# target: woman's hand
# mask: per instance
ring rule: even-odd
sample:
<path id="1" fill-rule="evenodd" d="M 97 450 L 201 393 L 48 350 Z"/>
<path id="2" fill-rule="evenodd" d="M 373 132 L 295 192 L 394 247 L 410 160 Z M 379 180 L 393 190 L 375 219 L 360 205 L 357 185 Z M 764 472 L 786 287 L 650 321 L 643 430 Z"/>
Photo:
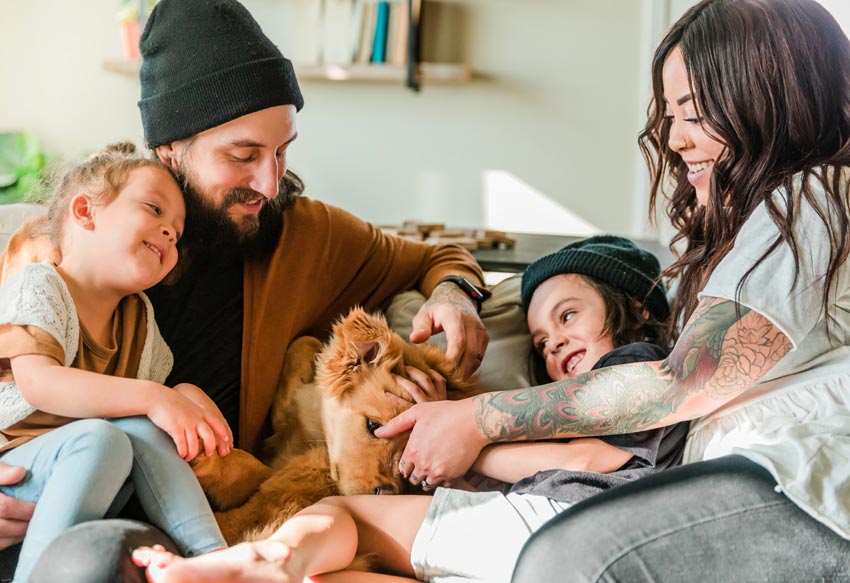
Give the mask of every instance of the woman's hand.
<path id="1" fill-rule="evenodd" d="M 218 451 L 229 453 L 229 428 L 219 417 L 208 412 L 187 397 L 176 391 L 163 386 L 161 391 L 157 392 L 148 408 L 147 415 L 151 421 L 171 436 L 180 457 L 188 461 L 197 456 L 200 448 L 199 439 L 202 440 L 205 454 L 209 456 L 215 453 L 217 446 L 221 446 Z"/>
<path id="2" fill-rule="evenodd" d="M 394 375 L 399 386 L 410 395 L 411 399 L 416 403 L 420 403 L 446 400 L 447 394 L 446 379 L 436 371 L 431 369 L 426 372 L 414 367 L 406 366 L 405 371 L 407 378 L 398 375 Z"/>
<path id="3" fill-rule="evenodd" d="M 410 437 L 399 464 L 400 472 L 416 486 L 426 482 L 428 489 L 440 485 L 448 487 L 457 479 L 466 474 L 485 445 L 490 443 L 474 423 L 474 402 L 472 398 L 459 401 L 440 401 L 417 404 L 399 415 L 375 432 L 376 437 L 389 438 L 411 429 Z"/>

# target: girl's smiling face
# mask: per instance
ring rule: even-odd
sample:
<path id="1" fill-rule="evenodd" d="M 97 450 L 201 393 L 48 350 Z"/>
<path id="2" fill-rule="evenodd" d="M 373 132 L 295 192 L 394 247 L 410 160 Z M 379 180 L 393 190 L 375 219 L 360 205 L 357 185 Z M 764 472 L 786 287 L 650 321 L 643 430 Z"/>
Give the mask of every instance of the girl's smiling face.
<path id="1" fill-rule="evenodd" d="M 711 178 L 715 162 L 721 158 L 725 149 L 725 144 L 716 137 L 711 136 L 704 125 L 702 115 L 694 101 L 685 64 L 680 49 L 676 48 L 670 52 L 663 66 L 662 75 L 666 108 L 666 118 L 670 124 L 668 142 L 669 147 L 681 157 L 688 166 L 687 180 L 696 188 L 696 196 L 700 205 L 706 205 L 709 197 Z"/>
<path id="2" fill-rule="evenodd" d="M 529 304 L 527 319 L 535 350 L 544 358 L 547 373 L 552 380 L 559 380 L 588 372 L 601 357 L 614 349 L 612 337 L 605 332 L 606 311 L 603 297 L 582 276 L 574 274 L 562 274 L 547 279 L 536 288 Z"/>
<path id="3" fill-rule="evenodd" d="M 166 168 L 142 167 L 131 171 L 124 186 L 114 200 L 105 206 L 93 206 L 91 223 L 85 228 L 91 232 L 87 242 L 90 254 L 99 258 L 96 266 L 104 283 L 124 293 L 134 293 L 148 288 L 162 280 L 176 264 L 178 256 L 176 245 L 184 226 L 185 208 L 182 194 L 174 178 Z"/>

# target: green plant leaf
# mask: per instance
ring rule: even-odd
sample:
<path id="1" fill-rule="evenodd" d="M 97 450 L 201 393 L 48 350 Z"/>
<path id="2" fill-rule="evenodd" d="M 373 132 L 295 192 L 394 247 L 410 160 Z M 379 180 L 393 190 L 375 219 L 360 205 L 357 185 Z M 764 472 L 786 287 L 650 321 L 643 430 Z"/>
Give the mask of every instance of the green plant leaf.
<path id="1" fill-rule="evenodd" d="M 42 170 L 46 163 L 46 157 L 41 149 L 34 135 L 24 132 L 0 132 L 0 204 L 5 204 L 21 201 L 39 178 Z"/>
<path id="2" fill-rule="evenodd" d="M 20 133 L 0 133 L 0 188 L 8 187 L 13 185 L 17 182 L 18 176 L 18 169 L 21 165 L 23 158 L 20 145 Z"/>

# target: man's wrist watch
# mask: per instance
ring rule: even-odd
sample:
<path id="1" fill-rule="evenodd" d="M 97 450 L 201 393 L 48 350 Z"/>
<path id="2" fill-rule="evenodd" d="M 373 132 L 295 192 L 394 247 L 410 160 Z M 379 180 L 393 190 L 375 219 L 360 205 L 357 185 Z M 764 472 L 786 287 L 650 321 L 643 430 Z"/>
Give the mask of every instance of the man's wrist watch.
<path id="1" fill-rule="evenodd" d="M 475 302 L 478 312 L 480 313 L 483 301 L 489 298 L 492 294 L 489 290 L 483 289 L 478 287 L 462 276 L 454 275 L 445 277 L 439 281 L 437 285 L 447 282 L 453 283 L 471 299 Z"/>

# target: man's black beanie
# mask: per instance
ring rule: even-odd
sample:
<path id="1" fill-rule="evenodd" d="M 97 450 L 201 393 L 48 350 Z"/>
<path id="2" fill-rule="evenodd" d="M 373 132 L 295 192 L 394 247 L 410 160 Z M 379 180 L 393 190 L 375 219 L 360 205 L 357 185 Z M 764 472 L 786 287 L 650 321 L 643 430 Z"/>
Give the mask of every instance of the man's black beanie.
<path id="1" fill-rule="evenodd" d="M 639 248 L 629 239 L 611 235 L 602 235 L 592 237 L 567 245 L 558 251 L 536 260 L 524 272 L 521 285 L 521 298 L 523 310 L 527 313 L 532 296 L 537 287 L 546 280 L 554 276 L 564 274 L 575 274 L 587 276 L 617 288 L 644 304 L 655 319 L 662 321 L 668 317 L 670 312 L 663 284 L 659 281 L 660 265 L 655 255 Z"/>
<path id="2" fill-rule="evenodd" d="M 278 105 L 294 105 L 298 111 L 303 107 L 303 100 L 292 64 L 266 36 L 249 12 L 235 0 L 160 0 L 150 15 L 140 40 L 141 66 L 141 98 L 139 102 L 146 141 L 150 148 L 189 137 L 247 114 Z"/>

